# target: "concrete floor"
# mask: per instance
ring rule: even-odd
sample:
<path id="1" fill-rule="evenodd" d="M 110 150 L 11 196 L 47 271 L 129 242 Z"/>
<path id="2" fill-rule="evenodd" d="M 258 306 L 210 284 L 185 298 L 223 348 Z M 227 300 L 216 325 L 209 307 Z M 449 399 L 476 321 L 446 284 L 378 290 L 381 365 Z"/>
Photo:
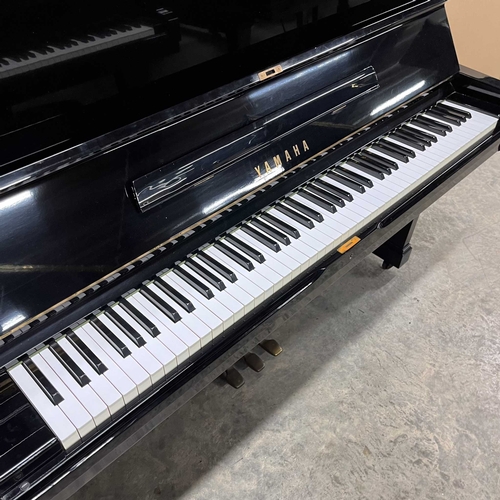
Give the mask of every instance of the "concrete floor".
<path id="1" fill-rule="evenodd" d="M 258 374 L 245 369 L 246 384 L 238 391 L 216 381 L 78 493 L 71 500 L 104 499 L 300 499 L 500 499 L 500 200 L 500 155 L 495 156 L 422 214 L 413 241 L 414 252 L 408 264 L 400 270 L 382 271 L 378 258 L 370 257 L 339 282 L 332 284 L 327 275 L 265 326 L 285 349 L 277 359 L 265 354 L 266 369 Z"/>

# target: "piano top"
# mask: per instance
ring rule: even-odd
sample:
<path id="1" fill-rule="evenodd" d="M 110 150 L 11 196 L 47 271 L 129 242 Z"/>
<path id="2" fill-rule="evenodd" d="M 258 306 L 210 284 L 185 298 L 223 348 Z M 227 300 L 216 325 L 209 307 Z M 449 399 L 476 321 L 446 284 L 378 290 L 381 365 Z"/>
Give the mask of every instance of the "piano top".
<path id="1" fill-rule="evenodd" d="M 415 97 L 449 79 L 459 70 L 441 0 L 258 1 L 253 3 L 191 0 L 157 5 L 153 2 L 129 3 L 116 15 L 109 4 L 105 15 L 99 15 L 95 2 L 87 3 L 86 12 L 73 12 L 67 2 L 51 2 L 52 10 L 46 10 L 46 2 L 38 2 L 29 10 L 6 3 L 15 22 L 4 32 L 0 64 L 33 43 L 35 59 L 28 54 L 20 59 L 17 73 L 2 79 L 1 71 L 12 64 L 0 66 L 0 142 L 4 157 L 0 172 L 0 190 L 14 178 L 17 187 L 0 194 L 0 338 L 17 327 L 223 209 L 255 188 L 255 166 L 305 140 L 309 150 L 293 162 L 293 167 Z M 208 166 L 232 164 L 196 188 L 146 211 L 139 209 L 132 183 L 164 168 L 173 172 L 213 151 L 222 151 Z M 49 11 L 54 26 L 61 20 L 60 38 L 56 43 L 43 26 Z M 63 166 L 72 162 L 79 164 L 37 179 L 35 173 L 46 165 Z M 244 161 L 224 146 L 235 139 L 242 140 L 240 154 L 250 154 Z M 325 110 L 315 107 L 324 89 L 329 90 Z M 57 49 L 60 60 L 52 64 L 46 47 Z M 79 44 L 95 44 L 86 54 L 79 54 Z M 149 131 L 140 141 L 125 142 L 138 133 Z M 334 109 L 328 127 L 324 129 L 325 113 Z M 308 127 L 291 134 L 298 123 L 309 123 Z M 25 172 L 33 174 L 30 182 L 23 185 Z M 100 42 L 101 36 L 109 39 L 108 49 Z M 288 139 L 280 143 L 273 141 L 284 134 Z M 95 154 L 110 145 L 106 155 Z M 44 55 L 44 61 L 31 62 Z"/>

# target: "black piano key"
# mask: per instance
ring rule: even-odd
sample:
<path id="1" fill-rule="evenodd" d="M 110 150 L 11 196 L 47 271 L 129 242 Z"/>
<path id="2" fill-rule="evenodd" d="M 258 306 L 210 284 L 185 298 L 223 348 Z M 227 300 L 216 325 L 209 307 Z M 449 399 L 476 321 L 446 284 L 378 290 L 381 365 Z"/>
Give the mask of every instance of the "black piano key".
<path id="1" fill-rule="evenodd" d="M 373 188 L 373 182 L 369 179 L 343 167 L 339 166 L 335 166 L 333 172 L 328 172 L 327 175 L 332 178 L 341 182 L 345 185 L 351 187 L 349 184 L 338 179 L 338 177 L 343 177 L 353 181 L 353 186 L 359 185 L 362 187 Z M 354 187 L 351 188 L 356 190 L 362 193 L 366 191 L 361 189 Z M 340 176 L 335 176 L 336 173 L 341 174 Z"/>
<path id="2" fill-rule="evenodd" d="M 37 48 L 31 50 L 37 54 L 41 55 L 45 55 L 47 54 L 47 50 L 45 48 L 41 47 L 37 47 Z"/>
<path id="3" fill-rule="evenodd" d="M 66 369 L 76 381 L 82 387 L 90 383 L 90 379 L 81 369 L 75 362 L 64 350 L 60 345 L 60 344 L 54 341 L 49 342 L 49 348 L 55 356 L 59 361 Z"/>
<path id="4" fill-rule="evenodd" d="M 195 290 L 202 295 L 207 299 L 210 299 L 214 297 L 212 290 L 208 286 L 201 282 L 195 277 L 184 269 L 179 267 L 174 267 L 173 272 L 180 277 L 183 281 L 189 285 Z"/>
<path id="5" fill-rule="evenodd" d="M 460 121 L 461 123 L 465 123 L 467 121 L 467 117 L 458 111 L 458 109 L 452 108 L 451 109 L 441 105 L 442 104 L 436 104 L 432 109 L 453 117 Z"/>
<path id="6" fill-rule="evenodd" d="M 0 65 L 4 65 L 7 66 L 11 64 L 6 60 L 6 59 L 0 58 Z"/>
<path id="7" fill-rule="evenodd" d="M 45 46 L 44 49 L 49 53 L 54 53 L 55 51 L 52 47 L 48 46 Z"/>
<path id="8" fill-rule="evenodd" d="M 318 212 L 294 199 L 290 198 L 285 198 L 282 203 L 284 203 L 294 209 L 303 214 L 307 217 L 309 217 L 317 222 L 323 222 L 323 216 Z"/>
<path id="9" fill-rule="evenodd" d="M 355 159 L 347 159 L 346 163 L 351 169 L 355 169 L 360 171 L 380 180 L 385 180 L 385 174 L 377 167 L 371 165 L 367 162 L 363 160 L 359 159 L 353 160 Z M 390 168 L 389 171 L 390 173 Z"/>
<path id="10" fill-rule="evenodd" d="M 429 116 L 434 117 L 445 122 L 455 126 L 460 126 L 462 125 L 462 121 L 458 118 L 448 113 L 443 112 L 438 109 L 434 108 L 426 111 L 425 114 Z"/>
<path id="11" fill-rule="evenodd" d="M 409 158 L 415 158 L 416 154 L 414 150 L 403 146 L 400 144 L 396 144 L 393 142 L 389 141 L 385 139 L 382 139 L 378 142 L 385 145 L 389 148 L 391 148 L 395 151 L 401 153 Z"/>
<path id="12" fill-rule="evenodd" d="M 306 189 L 311 192 L 317 196 L 326 200 L 341 208 L 345 206 L 345 202 L 344 199 L 336 194 L 332 193 L 332 191 L 328 189 L 325 189 L 319 186 L 314 183 L 310 183 L 312 184 L 307 185 Z"/>
<path id="13" fill-rule="evenodd" d="M 113 309 L 110 307 L 105 307 L 104 313 L 108 318 L 111 321 L 138 347 L 145 346 L 146 342 L 142 336 Z"/>
<path id="14" fill-rule="evenodd" d="M 396 136 L 400 136 L 403 138 L 408 139 L 413 141 L 420 146 L 417 149 L 424 152 L 426 148 L 430 148 L 432 146 L 432 142 L 428 139 L 422 138 L 418 132 L 413 132 L 413 130 L 407 130 L 403 128 L 405 127 L 400 127 L 391 134 L 391 136 L 395 135 Z"/>
<path id="15" fill-rule="evenodd" d="M 191 259 L 186 259 L 186 265 L 200 276 L 206 280 L 219 291 L 223 291 L 226 287 L 223 281 L 219 277 L 215 275 L 209 270 L 195 261 Z"/>
<path id="16" fill-rule="evenodd" d="M 8 57 L 16 62 L 20 63 L 22 60 L 22 58 L 18 54 L 16 55 L 9 55 Z"/>
<path id="17" fill-rule="evenodd" d="M 334 213 L 337 211 L 335 204 L 305 189 L 301 189 L 296 193 L 300 196 L 304 198 L 327 211 Z"/>
<path id="18" fill-rule="evenodd" d="M 138 291 L 144 296 L 170 319 L 173 323 L 180 321 L 181 317 L 178 312 L 160 297 L 153 291 L 146 286 L 142 286 Z"/>
<path id="19" fill-rule="evenodd" d="M 465 110 L 456 108 L 452 106 L 450 106 L 444 103 L 439 103 L 435 106 L 438 108 L 453 115 L 457 115 L 458 116 L 463 117 L 463 121 L 465 121 L 472 118 L 472 114 L 469 112 Z"/>
<path id="20" fill-rule="evenodd" d="M 290 236 L 296 239 L 300 238 L 300 233 L 297 229 L 271 214 L 264 212 L 260 216 L 270 224 Z"/>
<path id="21" fill-rule="evenodd" d="M 370 151 L 363 151 L 357 154 L 356 156 L 377 166 L 382 167 L 388 168 L 392 170 L 398 170 L 399 168 L 398 164 L 394 161 L 387 158 L 381 156 Z"/>
<path id="22" fill-rule="evenodd" d="M 229 234 L 224 238 L 239 250 L 251 258 L 260 263 L 264 263 L 266 259 L 264 255 L 258 250 L 253 248 L 249 245 L 232 234 Z"/>
<path id="23" fill-rule="evenodd" d="M 252 227 L 247 225 L 242 225 L 241 230 L 256 240 L 264 245 L 268 248 L 277 253 L 281 250 L 280 245 L 275 241 L 266 235 L 258 231 Z"/>
<path id="24" fill-rule="evenodd" d="M 184 296 L 170 285 L 161 279 L 155 279 L 154 282 L 156 286 L 157 286 L 173 300 L 185 310 L 189 313 L 194 312 L 195 308 L 191 301 Z"/>
<path id="25" fill-rule="evenodd" d="M 426 147 L 422 142 L 417 140 L 402 133 L 398 131 L 391 133 L 389 137 L 395 141 L 407 145 L 420 151 L 425 151 Z"/>
<path id="26" fill-rule="evenodd" d="M 309 217 L 317 222 L 323 222 L 324 219 L 322 214 L 301 203 L 295 199 L 289 198 L 285 198 L 282 203 L 284 203 L 289 206 L 308 217 Z"/>
<path id="27" fill-rule="evenodd" d="M 432 146 L 432 141 L 429 139 L 424 137 L 416 131 L 414 131 L 408 127 L 402 127 L 394 132 L 397 134 L 403 135 L 401 136 L 410 138 L 418 143 L 425 148 Z"/>
<path id="28" fill-rule="evenodd" d="M 127 312 L 134 319 L 153 337 L 159 336 L 160 332 L 155 324 L 151 321 L 143 314 L 134 307 L 127 299 L 122 297 L 119 301 L 119 303 Z"/>
<path id="29" fill-rule="evenodd" d="M 399 152 L 394 149 L 387 146 L 387 144 L 377 143 L 371 144 L 371 148 L 381 152 L 404 163 L 408 163 L 410 161 L 409 160 L 408 156 L 403 153 Z"/>
<path id="30" fill-rule="evenodd" d="M 439 127 L 446 132 L 453 132 L 453 128 L 449 125 L 447 123 L 443 123 L 443 121 L 438 121 L 431 118 L 425 115 L 419 115 L 417 118 L 418 120 L 426 122 L 438 127 Z"/>
<path id="31" fill-rule="evenodd" d="M 78 336 L 75 332 L 71 331 L 65 336 L 68 340 L 96 372 L 101 375 L 107 371 L 107 368 L 104 364 L 82 340 Z"/>
<path id="32" fill-rule="evenodd" d="M 274 206 L 275 209 L 286 215 L 295 221 L 309 229 L 313 229 L 315 226 L 313 221 L 307 217 L 302 214 L 291 209 L 285 205 L 279 203 Z"/>
<path id="33" fill-rule="evenodd" d="M 276 229 L 270 225 L 257 218 L 251 220 L 252 224 L 256 226 L 258 229 L 267 234 L 283 245 L 287 246 L 291 244 L 289 237 L 284 233 Z"/>
<path id="34" fill-rule="evenodd" d="M 91 324 L 108 343 L 124 358 L 131 355 L 130 351 L 124 343 L 105 325 L 101 322 L 99 318 L 93 317 L 90 322 Z"/>
<path id="35" fill-rule="evenodd" d="M 64 399 L 53 386 L 30 358 L 26 356 L 21 360 L 23 365 L 27 370 L 37 384 L 42 390 L 50 401 L 55 405 L 59 405 Z"/>
<path id="36" fill-rule="evenodd" d="M 423 116 L 419 116 L 411 121 L 419 127 L 432 133 L 440 136 L 445 137 L 449 131 L 440 126 L 440 124 L 429 122 Z"/>
<path id="37" fill-rule="evenodd" d="M 230 282 L 235 283 L 238 279 L 235 273 L 219 262 L 211 256 L 201 251 L 196 254 L 199 259 L 205 264 L 210 267 L 219 274 Z"/>
<path id="38" fill-rule="evenodd" d="M 214 246 L 228 257 L 248 271 L 254 270 L 254 266 L 252 262 L 246 257 L 242 255 L 226 245 L 220 240 L 216 242 Z"/>
<path id="39" fill-rule="evenodd" d="M 313 184 L 331 193 L 348 202 L 352 202 L 354 198 L 351 193 L 329 183 L 321 179 L 315 179 Z"/>
<path id="40" fill-rule="evenodd" d="M 424 132 L 413 127 L 410 127 L 406 125 L 400 128 L 405 131 L 411 131 L 416 137 L 420 137 L 422 140 L 426 140 L 430 142 L 431 143 L 437 143 L 438 141 L 437 137 L 435 135 L 425 132 Z"/>

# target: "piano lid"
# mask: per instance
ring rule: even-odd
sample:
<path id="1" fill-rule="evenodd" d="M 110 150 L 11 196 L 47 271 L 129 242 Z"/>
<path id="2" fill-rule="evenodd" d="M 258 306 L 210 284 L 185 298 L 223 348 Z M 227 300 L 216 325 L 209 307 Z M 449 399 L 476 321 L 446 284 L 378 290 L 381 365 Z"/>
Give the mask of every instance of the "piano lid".
<path id="1" fill-rule="evenodd" d="M 246 1 L 224 0 L 140 0 L 68 2 L 63 0 L 8 1 L 0 6 L 0 175 L 179 103 L 269 67 L 387 15 L 426 2 L 422 0 L 261 0 Z M 278 68 L 260 76 L 264 78 L 279 72 Z"/>

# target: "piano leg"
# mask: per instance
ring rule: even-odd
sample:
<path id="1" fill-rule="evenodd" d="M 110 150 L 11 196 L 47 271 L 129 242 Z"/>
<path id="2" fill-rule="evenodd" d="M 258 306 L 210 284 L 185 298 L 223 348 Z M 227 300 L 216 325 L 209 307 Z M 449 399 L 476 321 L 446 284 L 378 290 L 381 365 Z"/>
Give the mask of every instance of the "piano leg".
<path id="1" fill-rule="evenodd" d="M 388 240 L 377 249 L 373 253 L 383 260 L 382 267 L 384 269 L 389 269 L 392 267 L 401 268 L 409 259 L 412 249 L 410 242 L 412 236 L 418 219 L 418 217 L 411 222 Z"/>

